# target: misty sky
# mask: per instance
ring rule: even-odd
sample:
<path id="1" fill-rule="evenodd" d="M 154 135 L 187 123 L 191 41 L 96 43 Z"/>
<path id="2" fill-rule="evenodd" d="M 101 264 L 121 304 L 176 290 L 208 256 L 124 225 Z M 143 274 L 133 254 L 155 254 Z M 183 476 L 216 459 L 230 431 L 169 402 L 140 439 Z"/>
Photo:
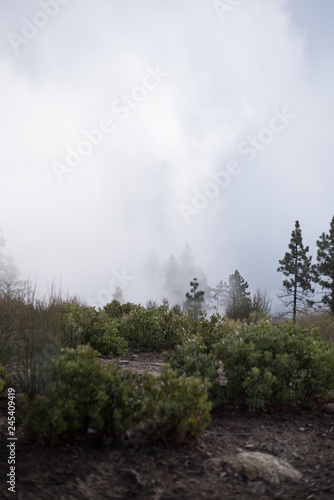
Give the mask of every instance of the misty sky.
<path id="1" fill-rule="evenodd" d="M 334 211 L 333 194 L 334 188 L 333 136 L 334 124 L 334 4 L 332 0 L 228 0 L 224 1 L 200 0 L 0 0 L 1 171 L 0 227 L 6 236 L 6 249 L 14 258 L 23 278 L 30 278 L 40 292 L 47 292 L 54 279 L 66 292 L 79 294 L 93 304 L 101 291 L 122 285 L 125 299 L 144 302 L 156 292 L 145 288 L 140 272 L 151 253 L 155 253 L 163 265 L 171 254 L 179 257 L 187 241 L 212 287 L 238 269 L 253 289 L 259 287 L 273 298 L 283 278 L 275 269 L 287 250 L 295 220 L 300 220 L 304 242 L 315 256 L 317 237 L 328 230 Z"/>

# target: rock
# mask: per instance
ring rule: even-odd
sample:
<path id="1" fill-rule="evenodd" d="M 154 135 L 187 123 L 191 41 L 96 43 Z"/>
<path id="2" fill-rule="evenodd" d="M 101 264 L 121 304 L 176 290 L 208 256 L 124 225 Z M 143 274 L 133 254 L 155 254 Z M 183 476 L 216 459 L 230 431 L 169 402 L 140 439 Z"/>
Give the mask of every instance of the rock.
<path id="1" fill-rule="evenodd" d="M 258 452 L 241 452 L 237 454 L 229 457 L 224 461 L 232 470 L 234 472 L 253 480 L 263 480 L 272 484 L 280 484 L 280 482 L 288 479 L 293 480 L 301 480 L 302 474 L 285 461 L 269 454 Z"/>

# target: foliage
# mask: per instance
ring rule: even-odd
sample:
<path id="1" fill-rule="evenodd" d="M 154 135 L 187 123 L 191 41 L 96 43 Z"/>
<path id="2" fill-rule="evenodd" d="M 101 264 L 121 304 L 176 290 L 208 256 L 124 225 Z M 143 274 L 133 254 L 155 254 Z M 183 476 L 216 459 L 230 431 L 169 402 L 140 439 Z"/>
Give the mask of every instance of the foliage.
<path id="1" fill-rule="evenodd" d="M 8 255 L 2 250 L 0 250 L 0 296 L 8 295 L 8 290 L 11 294 L 15 290 L 19 290 L 23 284 L 18 279 L 19 273 L 14 260 L 12 256 Z M 0 228 L 0 249 L 4 249 L 6 245 L 6 239 Z"/>
<path id="2" fill-rule="evenodd" d="M 222 361 L 227 381 L 225 392 L 226 400 L 235 404 L 245 404 L 249 410 L 281 405 L 306 406 L 311 404 L 313 398 L 319 397 L 325 400 L 328 396 L 328 392 L 334 388 L 334 348 L 321 340 L 319 332 L 314 331 L 310 332 L 294 325 L 289 321 L 275 327 L 267 321 L 262 321 L 257 324 L 251 325 L 241 324 L 239 330 L 229 335 L 218 343 L 215 349 L 217 359 Z"/>
<path id="3" fill-rule="evenodd" d="M 198 319 L 200 309 L 202 304 L 204 304 L 204 298 L 205 292 L 198 290 L 199 284 L 197 278 L 195 278 L 190 282 L 191 290 L 185 294 L 187 301 L 186 299 L 185 307 L 189 315 L 194 319 Z"/>
<path id="4" fill-rule="evenodd" d="M 12 371 L 13 383 L 19 391 L 25 392 L 31 395 L 42 391 L 47 382 L 47 377 L 45 373 L 45 367 L 59 354 L 61 347 L 61 330 L 62 328 L 60 312 L 63 306 L 62 300 L 57 297 L 50 297 L 48 301 L 35 298 L 33 293 L 28 290 L 25 301 L 19 304 L 19 314 L 15 313 L 15 318 L 18 320 L 11 337 L 14 344 L 14 359 L 7 367 Z"/>
<path id="5" fill-rule="evenodd" d="M 121 302 L 115 299 L 110 303 L 106 304 L 103 309 L 104 311 L 110 318 L 115 319 L 119 319 L 125 316 L 135 309 L 135 305 L 129 302 L 125 303 L 126 304 L 121 304 Z"/>
<path id="6" fill-rule="evenodd" d="M 47 382 L 44 368 L 58 355 L 62 346 L 62 338 L 63 326 L 61 314 L 65 303 L 61 296 L 53 294 L 47 299 L 37 299 L 34 291 L 28 283 L 19 288 L 8 286 L 0 297 L 0 362 L 7 367 L 12 374 L 12 382 L 17 391 L 22 391 L 32 395 L 42 390 Z M 75 302 L 76 298 L 71 300 Z"/>
<path id="7" fill-rule="evenodd" d="M 236 320 L 243 320 L 248 318 L 251 312 L 251 301 L 249 296 L 250 294 L 247 290 L 249 286 L 248 284 L 241 275 L 237 269 L 235 273 L 229 276 L 228 295 L 228 300 L 226 309 L 225 313 L 228 318 Z"/>
<path id="8" fill-rule="evenodd" d="M 19 324 L 22 322 L 24 305 L 21 301 L 13 298 L 11 299 L 7 297 L 0 297 L 0 363 L 7 366 L 13 359 L 15 351 L 14 334 Z"/>
<path id="9" fill-rule="evenodd" d="M 207 391 L 210 386 L 209 382 L 192 376 L 187 378 L 177 376 L 177 372 L 167 365 L 153 387 L 153 391 L 154 411 L 153 418 L 156 425 L 156 433 L 163 437 L 170 435 L 182 440 L 187 437 L 195 437 L 208 425 L 210 418 L 211 403 L 208 399 Z"/>
<path id="10" fill-rule="evenodd" d="M 306 329 L 311 330 L 318 329 L 323 340 L 328 341 L 334 343 L 334 315 L 329 311 L 323 311 L 315 310 L 306 305 L 300 312 L 297 319 L 297 324 Z"/>
<path id="11" fill-rule="evenodd" d="M 187 376 L 193 375 L 204 380 L 209 380 L 211 384 L 209 391 L 209 396 L 212 401 L 214 406 L 221 404 L 222 398 L 222 389 L 219 380 L 219 371 L 221 364 L 219 360 L 214 356 L 214 346 L 222 339 L 223 339 L 234 331 L 234 327 L 228 324 L 219 314 L 213 315 L 208 320 L 205 313 L 200 321 L 192 323 L 187 329 L 183 331 L 180 337 L 180 343 L 171 351 L 165 354 L 166 359 L 174 369 L 177 369 L 179 374 Z"/>
<path id="12" fill-rule="evenodd" d="M 256 322 L 269 316 L 271 308 L 271 302 L 266 293 L 259 290 L 256 290 L 251 297 L 251 311 L 249 317 L 249 321 Z"/>
<path id="13" fill-rule="evenodd" d="M 304 248 L 299 221 L 295 221 L 295 229 L 292 231 L 291 238 L 289 245 L 290 252 L 286 252 L 284 258 L 278 261 L 280 265 L 277 269 L 278 272 L 282 272 L 288 279 L 283 280 L 284 293 L 280 296 L 286 308 L 292 306 L 293 323 L 295 323 L 299 304 L 312 294 L 314 290 L 311 285 L 311 272 L 312 268 L 311 263 L 312 257 L 307 255 L 309 251 L 308 245 Z"/>
<path id="14" fill-rule="evenodd" d="M 20 395 L 20 401 L 23 412 L 23 419 L 27 431 L 40 440 L 45 440 L 50 443 L 55 442 L 59 436 L 71 437 L 85 431 L 90 427 L 101 431 L 104 427 L 107 418 L 109 429 L 113 423 L 115 429 L 123 430 L 121 417 L 123 412 L 128 416 L 129 408 L 127 408 L 127 386 L 121 381 L 120 369 L 115 365 L 109 364 L 105 367 L 94 358 L 99 354 L 88 346 L 78 346 L 78 349 L 63 348 L 60 356 L 49 368 L 50 381 L 43 394 L 37 396 L 31 400 L 25 395 Z"/>
<path id="15" fill-rule="evenodd" d="M 210 404 L 207 400 L 208 383 L 194 378 L 186 379 L 177 377 L 176 372 L 166 367 L 160 378 L 156 379 L 151 375 L 141 376 L 127 371 L 123 376 L 118 365 L 111 363 L 103 366 L 96 358 L 98 353 L 88 346 L 78 346 L 76 350 L 68 348 L 63 349 L 61 355 L 48 369 L 50 380 L 43 393 L 31 399 L 26 395 L 20 395 L 21 418 L 28 433 L 40 441 L 45 441 L 52 444 L 63 438 L 69 438 L 86 431 L 88 427 L 113 435 L 118 435 L 134 426 L 137 422 L 149 418 L 154 420 L 157 433 L 163 436 L 170 434 L 182 438 L 188 435 L 195 436 L 208 424 L 210 416 Z"/>
<path id="16" fill-rule="evenodd" d="M 0 399 L 8 397 L 7 396 L 7 390 L 11 385 L 11 378 L 10 374 L 7 369 L 0 364 Z"/>
<path id="17" fill-rule="evenodd" d="M 330 310 L 334 315 L 334 215 L 330 225 L 330 229 L 328 234 L 323 233 L 317 241 L 317 263 L 312 267 L 314 281 L 320 285 L 322 289 L 328 292 L 323 295 L 322 301 Z"/>
<path id="18" fill-rule="evenodd" d="M 118 325 L 119 331 L 123 338 L 129 342 L 130 347 L 137 349 L 152 350 L 173 347 L 177 342 L 179 337 L 179 333 L 183 325 L 186 320 L 182 317 L 170 311 L 168 305 L 164 305 L 147 309 L 139 305 L 134 307 L 129 314 L 122 318 Z"/>
<path id="19" fill-rule="evenodd" d="M 182 343 L 176 346 L 174 350 L 166 353 L 165 358 L 171 364 L 172 368 L 176 369 L 179 375 L 192 376 L 199 378 L 203 381 L 208 380 L 211 385 L 209 389 L 209 397 L 214 403 L 216 405 L 221 402 L 221 392 L 218 380 L 219 375 L 218 371 L 220 364 L 218 360 L 214 358 L 213 354 L 205 344 L 203 338 L 199 335 L 190 334 L 185 336 Z"/>
<path id="20" fill-rule="evenodd" d="M 64 323 L 65 323 L 64 332 L 68 331 L 73 332 L 73 336 L 77 338 L 81 337 L 83 342 L 88 344 L 93 348 L 105 355 L 115 354 L 120 355 L 126 352 L 128 347 L 128 342 L 119 334 L 119 321 L 113 318 L 103 310 L 97 310 L 93 307 L 82 306 L 75 303 L 65 304 Z M 116 307 L 113 309 L 114 315 Z M 118 303 L 122 309 L 123 307 Z"/>
<path id="21" fill-rule="evenodd" d="M 212 288 L 212 299 L 215 305 L 216 306 L 214 306 L 217 312 L 221 311 L 221 312 L 225 310 L 228 302 L 229 296 L 229 285 L 221 280 L 217 285 L 216 288 Z"/>

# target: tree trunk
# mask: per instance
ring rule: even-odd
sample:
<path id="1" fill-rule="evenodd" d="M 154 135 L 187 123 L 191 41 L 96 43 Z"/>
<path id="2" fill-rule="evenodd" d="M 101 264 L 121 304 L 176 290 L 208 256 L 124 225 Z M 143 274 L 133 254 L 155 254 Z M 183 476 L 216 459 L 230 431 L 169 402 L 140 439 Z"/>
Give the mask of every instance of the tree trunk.
<path id="1" fill-rule="evenodd" d="M 297 303 L 297 280 L 298 274 L 297 270 L 298 260 L 298 252 L 296 247 L 295 252 L 295 266 L 294 283 L 294 287 L 293 306 L 293 322 L 295 325 L 296 321 Z"/>

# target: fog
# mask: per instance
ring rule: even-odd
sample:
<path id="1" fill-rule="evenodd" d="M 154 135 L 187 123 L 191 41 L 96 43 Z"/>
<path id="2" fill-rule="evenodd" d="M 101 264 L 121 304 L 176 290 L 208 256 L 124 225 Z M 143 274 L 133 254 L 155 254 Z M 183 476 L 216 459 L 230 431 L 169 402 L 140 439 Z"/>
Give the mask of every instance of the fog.
<path id="1" fill-rule="evenodd" d="M 77 294 L 93 305 L 103 305 L 120 285 L 125 300 L 143 303 L 169 294 L 165 284 L 165 269 L 173 254 L 178 263 L 188 242 L 196 265 L 201 269 L 212 287 L 238 269 L 252 289 L 261 288 L 275 301 L 283 277 L 275 270 L 288 247 L 295 220 L 300 220 L 305 245 L 309 245 L 312 256 L 316 254 L 316 239 L 327 230 L 334 212 L 333 196 L 334 176 L 332 153 L 334 114 L 333 3 L 329 0 L 225 0 L 145 0 L 139 1 L 83 0 L 0 1 L 1 196 L 0 201 L 0 227 L 7 243 L 3 251 L 14 259 L 22 280 L 30 279 L 40 294 L 49 293 L 53 281 L 66 293 Z M 155 277 L 148 278 L 147 265 L 154 260 Z M 178 299 L 170 292 L 171 301 Z"/>

